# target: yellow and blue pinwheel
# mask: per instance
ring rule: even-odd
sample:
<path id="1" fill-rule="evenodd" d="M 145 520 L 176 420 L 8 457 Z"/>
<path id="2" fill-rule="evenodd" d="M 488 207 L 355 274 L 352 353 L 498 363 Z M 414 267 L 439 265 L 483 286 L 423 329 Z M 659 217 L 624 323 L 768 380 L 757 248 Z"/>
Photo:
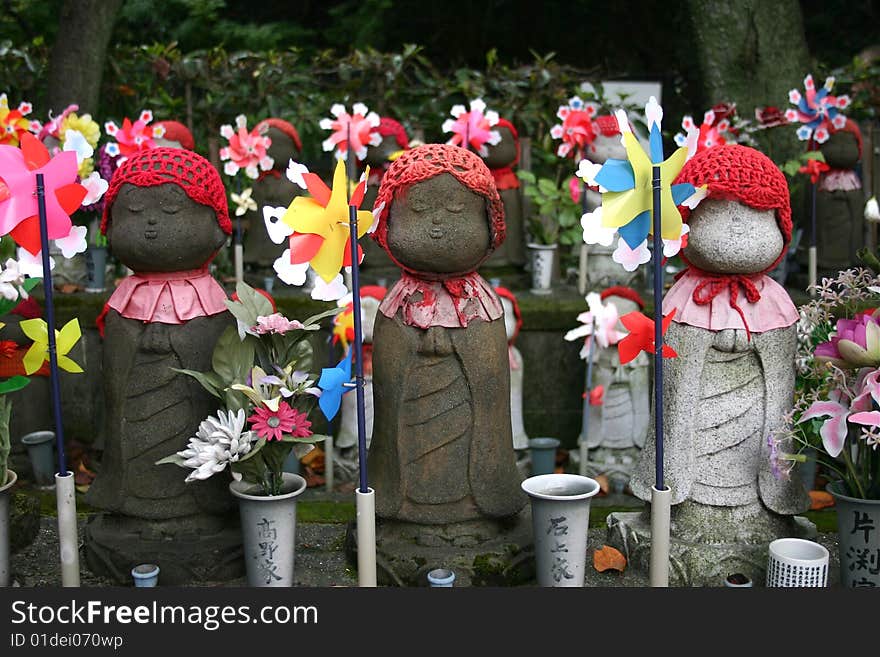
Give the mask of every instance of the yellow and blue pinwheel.
<path id="1" fill-rule="evenodd" d="M 354 388 L 344 385 L 351 382 L 352 356 L 350 347 L 342 360 L 334 368 L 323 368 L 322 373 L 317 385 L 323 391 L 319 400 L 319 406 L 328 421 L 332 420 L 338 412 L 341 405 L 342 396 Z"/>
<path id="2" fill-rule="evenodd" d="M 660 166 L 661 182 L 661 237 L 665 240 L 679 240 L 682 232 L 682 218 L 677 206 L 682 204 L 697 193 L 697 189 L 690 183 L 671 185 L 688 158 L 688 148 L 683 147 L 676 150 L 668 159 L 664 159 L 660 125 L 662 118 L 662 109 L 652 96 L 645 110 L 650 128 L 649 144 L 650 155 L 646 153 L 632 131 L 625 112 L 619 109 L 616 114 L 628 160 L 609 159 L 593 177 L 593 181 L 600 186 L 602 193 L 602 226 L 616 229 L 629 248 L 635 250 L 653 233 L 653 205 L 652 170 L 655 165 Z"/>

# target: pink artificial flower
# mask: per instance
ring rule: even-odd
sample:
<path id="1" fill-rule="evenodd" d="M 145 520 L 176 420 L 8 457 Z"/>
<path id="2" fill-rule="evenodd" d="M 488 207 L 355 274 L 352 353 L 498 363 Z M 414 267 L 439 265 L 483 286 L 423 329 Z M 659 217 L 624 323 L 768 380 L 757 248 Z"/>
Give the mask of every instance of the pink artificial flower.
<path id="1" fill-rule="evenodd" d="M 843 318 L 837 320 L 836 331 L 829 335 L 830 341 L 818 345 L 814 352 L 817 360 L 821 362 L 829 362 L 840 367 L 875 367 L 880 366 L 880 323 L 877 318 L 867 313 L 860 313 L 852 319 Z"/>
<path id="2" fill-rule="evenodd" d="M 843 451 L 848 431 L 847 421 L 851 413 L 860 415 L 872 408 L 872 401 L 870 396 L 860 395 L 847 404 L 844 394 L 839 390 L 832 390 L 827 401 L 821 400 L 814 402 L 801 416 L 797 423 L 802 423 L 813 418 L 824 417 L 828 418 L 823 422 L 820 433 L 825 451 L 834 459 Z"/>
<path id="3" fill-rule="evenodd" d="M 268 441 L 273 440 L 281 441 L 284 433 L 297 437 L 307 437 L 311 435 L 311 422 L 307 419 L 307 415 L 297 411 L 284 401 L 279 401 L 278 410 L 274 411 L 264 405 L 254 409 L 254 413 L 247 420 L 253 425 L 253 429 L 259 437 L 264 438 Z"/>
<path id="4" fill-rule="evenodd" d="M 258 316 L 256 325 L 251 329 L 256 333 L 261 335 L 273 333 L 276 334 L 283 334 L 291 330 L 303 329 L 304 325 L 300 322 L 296 320 L 289 320 L 280 313 L 274 313 L 267 316 Z"/>
<path id="5" fill-rule="evenodd" d="M 262 134 L 257 128 L 249 132 L 247 128 L 247 118 L 243 115 L 237 115 L 236 120 L 236 129 L 227 124 L 220 127 L 220 134 L 229 141 L 229 146 L 221 148 L 219 152 L 220 159 L 226 162 L 223 172 L 230 176 L 235 176 L 239 170 L 244 170 L 247 176 L 252 179 L 257 179 L 259 175 L 259 170 L 268 171 L 274 166 L 274 160 L 266 154 L 271 144 L 271 138 Z"/>

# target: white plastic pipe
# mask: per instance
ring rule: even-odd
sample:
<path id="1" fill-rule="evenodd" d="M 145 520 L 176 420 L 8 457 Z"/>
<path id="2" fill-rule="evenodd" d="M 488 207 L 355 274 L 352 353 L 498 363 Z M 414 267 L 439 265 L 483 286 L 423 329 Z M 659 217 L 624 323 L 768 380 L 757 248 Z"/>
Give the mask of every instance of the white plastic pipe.
<path id="1" fill-rule="evenodd" d="M 324 457 L 325 468 L 324 469 L 326 492 L 332 492 L 334 488 L 334 439 L 332 435 L 328 435 L 324 441 L 325 456 Z"/>
<path id="2" fill-rule="evenodd" d="M 242 244 L 234 244 L 234 261 L 236 282 L 238 283 L 243 282 L 243 248 Z"/>
<path id="3" fill-rule="evenodd" d="M 661 491 L 652 485 L 651 516 L 651 556 L 649 578 L 651 587 L 668 587 L 669 583 L 670 522 L 671 506 L 671 488 Z"/>
<path id="4" fill-rule="evenodd" d="M 369 487 L 365 493 L 356 488 L 357 553 L 358 567 L 358 586 L 363 587 L 377 587 L 376 562 L 375 495 L 375 490 Z"/>
<path id="5" fill-rule="evenodd" d="M 579 253 L 578 282 L 578 291 L 580 295 L 585 295 L 587 286 L 588 256 L 588 246 L 581 243 Z"/>
<path id="6" fill-rule="evenodd" d="M 817 284 L 817 248 L 814 246 L 810 246 L 808 254 L 808 262 L 809 284 L 811 288 Z M 816 293 L 815 289 L 810 289 L 810 295 L 815 297 Z"/>
<path id="7" fill-rule="evenodd" d="M 582 436 L 581 442 L 579 444 L 579 474 L 582 476 L 587 476 L 587 470 L 588 450 L 586 436 Z M 584 412 L 589 412 L 588 407 Z"/>
<path id="8" fill-rule="evenodd" d="M 72 472 L 68 471 L 65 476 L 55 473 L 59 542 L 61 566 L 61 578 L 63 587 L 80 587 L 79 550 L 74 476 Z"/>

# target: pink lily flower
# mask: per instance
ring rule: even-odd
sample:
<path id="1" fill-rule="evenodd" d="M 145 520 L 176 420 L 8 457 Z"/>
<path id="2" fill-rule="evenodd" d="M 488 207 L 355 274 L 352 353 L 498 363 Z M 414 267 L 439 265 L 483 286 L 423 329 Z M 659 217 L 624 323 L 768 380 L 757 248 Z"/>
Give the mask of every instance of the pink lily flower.
<path id="1" fill-rule="evenodd" d="M 813 403 L 801 417 L 798 421 L 799 424 L 814 418 L 828 417 L 823 423 L 820 432 L 824 449 L 832 458 L 836 458 L 843 450 L 848 432 L 847 420 L 856 415 L 860 416 L 872 408 L 872 400 L 869 394 L 860 394 L 847 405 L 843 391 L 833 389 L 829 394 L 829 400 L 825 401 L 820 400 Z"/>
<path id="2" fill-rule="evenodd" d="M 830 334 L 830 341 L 817 346 L 814 353 L 817 360 L 821 362 L 829 362 L 840 367 L 880 367 L 880 324 L 878 318 L 866 313 L 862 313 L 851 319 L 842 318 L 837 321 L 836 331 Z"/>

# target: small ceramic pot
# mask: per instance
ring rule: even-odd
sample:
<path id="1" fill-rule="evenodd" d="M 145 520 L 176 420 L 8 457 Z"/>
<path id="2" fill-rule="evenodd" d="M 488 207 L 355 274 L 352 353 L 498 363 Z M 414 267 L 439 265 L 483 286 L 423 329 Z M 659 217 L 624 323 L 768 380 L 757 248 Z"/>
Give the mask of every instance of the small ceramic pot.
<path id="1" fill-rule="evenodd" d="M 430 587 L 452 587 L 455 579 L 455 573 L 449 569 L 439 568 L 431 571 L 427 574 L 427 579 L 429 583 Z"/>
<path id="2" fill-rule="evenodd" d="M 26 446 L 32 468 L 35 483 L 42 487 L 50 487 L 54 485 L 55 465 L 54 451 L 55 441 L 55 434 L 51 431 L 40 431 L 27 434 L 21 438 L 21 442 Z"/>
<path id="3" fill-rule="evenodd" d="M 822 587 L 827 586 L 829 555 L 828 550 L 823 546 L 810 540 L 795 538 L 781 538 L 769 543 L 769 558 L 766 582 L 767 587 L 781 588 Z"/>
<path id="4" fill-rule="evenodd" d="M 556 257 L 557 248 L 556 244 L 547 245 L 531 243 L 527 245 L 529 250 L 531 265 L 532 285 L 531 292 L 534 294 L 546 295 L 551 293 L 554 265 Z"/>
<path id="5" fill-rule="evenodd" d="M 152 564 L 142 564 L 133 568 L 131 572 L 134 581 L 135 587 L 156 587 L 160 570 L 159 566 Z"/>
<path id="6" fill-rule="evenodd" d="M 724 581 L 724 587 L 733 588 L 752 588 L 753 584 L 752 580 L 746 576 L 740 573 L 736 573 L 727 576 Z"/>
<path id="7" fill-rule="evenodd" d="M 534 476 L 553 473 L 555 471 L 556 451 L 560 444 L 559 440 L 547 437 L 530 438 L 528 444 L 531 460 L 531 474 Z"/>
<path id="8" fill-rule="evenodd" d="M 87 279 L 85 288 L 85 292 L 92 293 L 99 293 L 105 291 L 106 281 L 107 247 L 89 246 L 86 252 Z"/>

